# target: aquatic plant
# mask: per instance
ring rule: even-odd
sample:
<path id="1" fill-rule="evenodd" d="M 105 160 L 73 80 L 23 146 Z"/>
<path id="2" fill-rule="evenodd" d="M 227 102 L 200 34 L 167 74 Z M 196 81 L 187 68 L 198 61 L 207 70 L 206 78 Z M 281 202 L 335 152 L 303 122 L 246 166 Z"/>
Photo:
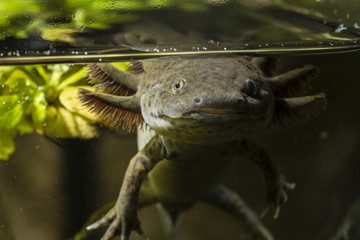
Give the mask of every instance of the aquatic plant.
<path id="1" fill-rule="evenodd" d="M 27 134 L 35 131 L 41 134 L 52 137 L 69 138 L 81 138 L 88 139 L 97 136 L 97 131 L 94 125 L 95 120 L 92 114 L 85 110 L 82 110 L 81 105 L 77 100 L 77 92 L 79 87 L 84 87 L 89 89 L 85 82 L 86 73 L 81 65 L 69 65 L 54 65 L 8 66 L 0 68 L 0 159 L 7 160 L 11 154 L 15 151 L 14 139 L 16 135 Z"/>
<path id="2" fill-rule="evenodd" d="M 140 16 L 129 12 L 136 12 L 164 8 L 177 8 L 192 11 L 206 11 L 206 3 L 202 1 L 184 1 L 180 2 L 174 0 L 170 1 L 148 0 L 125 1 L 111 0 L 107 1 L 97 0 L 80 0 L 82 1 L 74 0 L 50 1 L 34 0 L 27 1 L 25 5 L 22 0 L 15 0 L 11 1 L 2 1 L 0 7 L 0 40 L 8 37 L 27 38 L 36 35 L 48 40 L 53 40 L 59 36 L 58 32 L 79 32 L 82 28 L 101 29 L 105 29 L 109 28 L 111 24 L 132 21 Z M 66 41 L 62 35 L 61 40 Z"/>

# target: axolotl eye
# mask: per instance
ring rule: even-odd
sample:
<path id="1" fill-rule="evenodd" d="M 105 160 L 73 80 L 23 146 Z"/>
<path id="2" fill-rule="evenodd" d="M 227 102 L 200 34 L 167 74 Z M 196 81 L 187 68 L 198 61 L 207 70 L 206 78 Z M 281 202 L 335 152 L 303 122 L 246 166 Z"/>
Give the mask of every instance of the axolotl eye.
<path id="1" fill-rule="evenodd" d="M 172 88 L 172 93 L 175 95 L 180 93 L 184 88 L 186 84 L 186 80 L 183 78 L 179 78 L 173 83 Z"/>
<path id="2" fill-rule="evenodd" d="M 251 96 L 256 96 L 258 91 L 257 85 L 256 84 L 253 80 L 249 79 L 246 80 L 247 84 L 247 88 L 248 92 Z"/>

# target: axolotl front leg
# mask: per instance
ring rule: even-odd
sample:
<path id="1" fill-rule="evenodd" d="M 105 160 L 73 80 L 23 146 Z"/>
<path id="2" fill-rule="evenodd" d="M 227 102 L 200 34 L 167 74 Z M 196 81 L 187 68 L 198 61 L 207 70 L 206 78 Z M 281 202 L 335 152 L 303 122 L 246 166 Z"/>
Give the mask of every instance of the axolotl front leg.
<path id="1" fill-rule="evenodd" d="M 265 208 L 262 214 L 262 216 L 267 212 L 272 204 L 274 208 L 274 218 L 278 217 L 280 210 L 280 205 L 287 201 L 287 191 L 295 189 L 295 183 L 290 183 L 285 181 L 285 177 L 278 172 L 277 167 L 273 163 L 270 158 L 265 149 L 254 141 L 250 139 L 246 139 L 241 141 L 237 148 L 238 152 L 246 157 L 253 163 L 262 171 L 267 187 L 267 196 Z"/>
<path id="2" fill-rule="evenodd" d="M 237 153 L 246 157 L 258 167 L 263 173 L 267 186 L 268 191 L 265 208 L 262 214 L 263 216 L 272 204 L 275 210 L 274 217 L 275 218 L 279 215 L 280 207 L 287 199 L 287 191 L 295 188 L 295 184 L 286 182 L 283 176 L 279 174 L 275 165 L 273 164 L 264 148 L 260 145 L 250 139 L 246 139 L 242 141 L 234 144 L 233 149 L 236 149 Z M 230 213 L 241 221 L 248 235 L 257 240 L 275 240 L 272 235 L 262 223 L 256 213 L 254 213 L 248 205 L 243 201 L 239 195 L 221 184 L 218 184 L 214 186 L 202 200 Z"/>
<path id="3" fill-rule="evenodd" d="M 86 228 L 89 230 L 95 229 L 110 224 L 110 226 L 102 239 L 107 240 L 111 239 L 118 234 L 121 236 L 121 240 L 127 240 L 129 237 L 132 230 L 142 234 L 137 214 L 138 201 L 141 185 L 148 173 L 157 163 L 163 159 L 165 155 L 165 151 L 158 137 L 154 136 L 146 145 L 143 149 L 138 152 L 131 160 L 127 169 L 120 192 L 119 196 L 115 205 L 106 215 L 96 222 Z"/>

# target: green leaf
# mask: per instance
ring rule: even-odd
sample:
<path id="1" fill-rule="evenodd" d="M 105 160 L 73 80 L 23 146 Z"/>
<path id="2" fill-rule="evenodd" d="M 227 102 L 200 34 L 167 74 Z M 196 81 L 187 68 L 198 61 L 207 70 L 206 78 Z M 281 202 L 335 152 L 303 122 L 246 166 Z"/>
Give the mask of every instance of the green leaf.
<path id="1" fill-rule="evenodd" d="M 47 114 L 47 103 L 45 94 L 41 91 L 40 91 L 35 94 L 33 102 L 33 107 L 31 115 L 34 122 L 35 123 L 41 123 L 45 121 Z"/>
<path id="2" fill-rule="evenodd" d="M 17 129 L 20 133 L 21 134 L 27 134 L 33 132 L 33 126 L 26 120 L 28 119 L 23 118 L 19 124 L 18 125 L 16 131 Z"/>
<path id="3" fill-rule="evenodd" d="M 88 139 L 96 137 L 98 134 L 95 126 L 90 123 L 89 120 L 75 113 L 71 113 L 66 109 L 62 107 L 56 107 L 50 105 L 48 108 L 48 114 L 46 119 L 44 123 L 34 125 L 37 132 L 44 135 L 53 137 L 66 138 L 77 138 Z"/>
<path id="4" fill-rule="evenodd" d="M 61 69 L 60 65 L 54 65 L 52 68 L 52 73 L 49 83 L 49 85 L 57 86 L 59 83 L 62 76 L 64 72 L 62 68 Z"/>
<path id="5" fill-rule="evenodd" d="M 9 156 L 15 151 L 14 136 L 15 138 L 16 132 L 14 131 L 9 131 L 3 128 L 0 128 L 0 160 L 8 160 Z"/>
<path id="6" fill-rule="evenodd" d="M 64 88 L 64 90 L 60 93 L 59 98 L 61 104 L 70 112 L 78 114 L 82 116 L 89 120 L 89 123 L 95 123 L 97 118 L 96 118 L 95 114 L 90 111 L 85 107 L 84 107 L 82 103 L 79 99 L 79 89 L 81 88 L 86 89 L 94 92 L 94 88 L 88 86 L 82 85 L 80 86 L 71 86 Z"/>
<path id="7" fill-rule="evenodd" d="M 13 70 L 14 72 L 15 68 L 14 66 L 1 66 L 0 69 L 0 84 L 4 84 L 4 83 L 7 78 L 12 72 Z"/>
<path id="8" fill-rule="evenodd" d="M 27 74 L 20 70 L 15 70 L 8 78 L 5 83 L 6 86 L 14 93 L 20 93 L 23 95 L 30 95 L 34 94 L 36 87 L 37 89 L 37 84 L 35 83 L 31 80 L 30 79 Z"/>
<path id="9" fill-rule="evenodd" d="M 8 96 L 0 96 L 0 128 L 11 129 L 15 128 L 23 118 L 25 108 L 23 102 L 21 102 L 20 97 L 19 95 L 10 95 Z"/>
<path id="10" fill-rule="evenodd" d="M 44 81 L 45 84 L 48 84 L 50 80 L 50 79 L 47 72 L 45 70 L 43 66 L 38 65 L 35 67 L 37 71 Z"/>
<path id="11" fill-rule="evenodd" d="M 64 80 L 57 86 L 57 90 L 60 91 L 67 86 L 72 84 L 76 83 L 87 76 L 86 75 L 85 69 L 81 68 L 83 69 L 81 69 Z"/>
<path id="12" fill-rule="evenodd" d="M 129 67 L 131 62 L 116 62 L 114 63 L 110 63 L 113 65 L 123 71 L 128 72 L 132 72 L 128 70 Z"/>

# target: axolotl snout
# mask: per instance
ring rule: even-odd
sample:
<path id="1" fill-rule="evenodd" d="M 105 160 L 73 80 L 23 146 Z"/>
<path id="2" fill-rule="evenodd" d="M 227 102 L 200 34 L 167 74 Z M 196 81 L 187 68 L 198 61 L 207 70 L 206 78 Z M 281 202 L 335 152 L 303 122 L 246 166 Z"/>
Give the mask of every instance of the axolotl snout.
<path id="1" fill-rule="evenodd" d="M 262 172 L 266 181 L 268 191 L 265 210 L 272 206 L 275 211 L 273 216 L 277 217 L 281 204 L 287 200 L 287 191 L 294 188 L 294 184 L 289 183 L 280 175 L 264 149 L 250 138 L 253 134 L 263 131 L 272 125 L 283 124 L 287 121 L 298 121 L 316 115 L 326 107 L 326 99 L 324 94 L 309 96 L 300 96 L 310 79 L 314 78 L 319 71 L 311 65 L 273 77 L 274 58 L 254 58 L 235 56 L 218 56 L 214 57 L 160 58 L 136 62 L 128 68 L 132 73 L 123 72 L 110 64 L 97 64 L 90 66 L 89 81 L 97 87 L 95 92 L 80 90 L 80 97 L 85 105 L 98 115 L 103 122 L 111 127 L 132 130 L 138 126 L 148 130 L 139 132 L 139 151 L 131 160 L 125 175 L 118 199 L 114 207 L 101 219 L 87 228 L 92 229 L 111 224 L 103 239 L 110 239 L 118 234 L 124 239 L 128 239 L 132 230 L 142 234 L 136 211 L 141 207 L 159 202 L 172 224 L 176 224 L 179 214 L 198 201 L 206 202 L 225 210 L 239 219 L 247 232 L 254 239 L 269 240 L 274 239 L 272 235 L 263 225 L 257 216 L 237 194 L 220 183 L 221 176 L 232 162 L 244 156 L 256 165 Z"/>

